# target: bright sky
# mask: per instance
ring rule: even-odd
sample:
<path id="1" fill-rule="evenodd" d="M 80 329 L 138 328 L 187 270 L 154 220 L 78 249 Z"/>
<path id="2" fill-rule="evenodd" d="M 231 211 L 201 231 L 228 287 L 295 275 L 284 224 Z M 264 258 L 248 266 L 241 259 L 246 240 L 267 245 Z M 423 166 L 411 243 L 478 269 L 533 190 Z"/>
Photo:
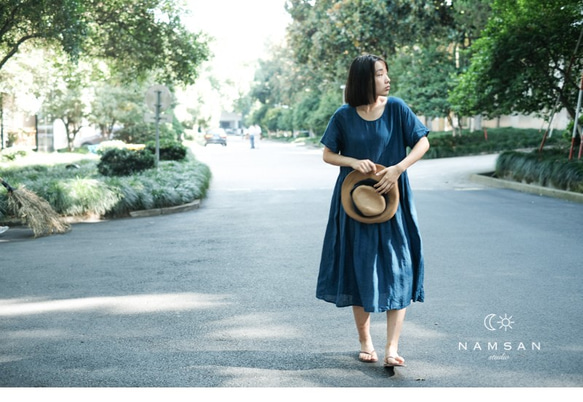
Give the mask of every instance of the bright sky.
<path id="1" fill-rule="evenodd" d="M 192 15 L 184 19 L 184 23 L 194 32 L 202 31 L 214 38 L 210 45 L 211 52 L 214 56 L 210 62 L 212 76 L 222 82 L 229 80 L 236 84 L 231 90 L 233 97 L 237 96 L 238 91 L 246 91 L 253 78 L 258 59 L 267 55 L 266 51 L 268 43 L 280 43 L 285 35 L 285 29 L 291 18 L 284 8 L 285 0 L 185 0 Z M 197 85 L 200 91 L 211 94 L 205 97 L 208 101 L 206 106 L 215 109 L 213 104 L 220 103 L 232 103 L 223 95 L 221 99 L 213 100 L 217 94 L 208 88 L 199 88 L 208 84 L 202 76 Z"/>
<path id="2" fill-rule="evenodd" d="M 213 65 L 221 67 L 221 72 L 229 69 L 221 64 L 235 65 L 250 64 L 265 54 L 266 45 L 270 42 L 279 42 L 283 39 L 286 26 L 291 20 L 284 7 L 285 0 L 186 0 L 192 15 L 186 20 L 189 27 L 194 31 L 203 31 L 215 38 L 211 45 L 211 50 L 214 55 Z"/>

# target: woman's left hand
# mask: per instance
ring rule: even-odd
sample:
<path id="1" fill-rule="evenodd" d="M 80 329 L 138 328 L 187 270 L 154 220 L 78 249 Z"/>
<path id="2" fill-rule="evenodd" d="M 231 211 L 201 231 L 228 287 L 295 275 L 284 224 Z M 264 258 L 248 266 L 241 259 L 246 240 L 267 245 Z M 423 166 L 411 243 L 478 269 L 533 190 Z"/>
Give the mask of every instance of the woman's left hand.
<path id="1" fill-rule="evenodd" d="M 402 173 L 400 169 L 395 165 L 386 168 L 375 174 L 381 178 L 375 186 L 379 194 L 385 194 L 389 192 L 397 183 L 398 179 Z"/>

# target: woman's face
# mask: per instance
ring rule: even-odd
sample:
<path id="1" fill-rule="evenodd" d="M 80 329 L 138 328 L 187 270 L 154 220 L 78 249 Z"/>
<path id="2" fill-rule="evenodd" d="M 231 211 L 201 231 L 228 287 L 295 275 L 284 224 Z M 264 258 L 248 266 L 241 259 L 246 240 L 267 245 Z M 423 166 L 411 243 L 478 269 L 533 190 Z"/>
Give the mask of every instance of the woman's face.
<path id="1" fill-rule="evenodd" d="M 390 80 L 386 66 L 384 62 L 380 61 L 375 61 L 375 80 L 376 96 L 388 96 L 390 89 Z"/>

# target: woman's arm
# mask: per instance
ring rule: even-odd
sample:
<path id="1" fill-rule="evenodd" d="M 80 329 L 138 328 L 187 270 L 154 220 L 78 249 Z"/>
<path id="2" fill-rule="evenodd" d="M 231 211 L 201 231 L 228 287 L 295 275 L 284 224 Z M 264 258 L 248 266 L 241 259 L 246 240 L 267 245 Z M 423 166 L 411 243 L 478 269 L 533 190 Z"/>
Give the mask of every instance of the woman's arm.
<path id="1" fill-rule="evenodd" d="M 350 157 L 339 154 L 332 151 L 328 148 L 324 146 L 323 156 L 323 160 L 327 163 L 336 166 L 345 166 L 350 167 L 363 173 L 375 172 L 376 166 L 373 162 L 367 159 L 365 160 L 360 160 Z"/>
<path id="2" fill-rule="evenodd" d="M 425 135 L 419 140 L 404 159 L 396 165 L 390 166 L 379 172 L 376 172 L 377 175 L 382 177 L 376 185 L 377 191 L 381 194 L 389 192 L 393 186 L 397 183 L 398 179 L 403 172 L 423 157 L 430 147 L 428 139 Z M 328 148 L 324 146 L 323 159 L 326 163 L 336 166 L 347 166 L 364 173 L 375 172 L 376 168 L 375 163 L 369 160 L 360 160 L 333 152 Z"/>
<path id="3" fill-rule="evenodd" d="M 383 176 L 375 186 L 378 192 L 382 194 L 387 193 L 396 184 L 398 179 L 402 173 L 419 160 L 420 160 L 429 149 L 430 145 L 426 135 L 417 142 L 406 157 L 402 161 L 395 165 L 386 168 L 380 172 L 377 172 L 377 176 Z"/>

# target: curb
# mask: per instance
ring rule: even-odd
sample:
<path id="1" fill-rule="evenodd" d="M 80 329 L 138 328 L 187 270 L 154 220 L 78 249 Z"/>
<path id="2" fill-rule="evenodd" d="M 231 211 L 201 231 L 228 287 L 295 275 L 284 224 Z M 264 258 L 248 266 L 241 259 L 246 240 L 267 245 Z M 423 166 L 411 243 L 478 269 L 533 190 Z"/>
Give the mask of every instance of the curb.
<path id="1" fill-rule="evenodd" d="M 0 243 L 15 241 L 33 240 L 32 230 L 30 229 L 19 220 L 9 221 L 4 221 L 0 222 L 0 226 L 9 226 L 11 229 L 5 232 L 0 235 Z M 147 217 L 165 215 L 193 210 L 199 208 L 202 200 L 196 200 L 192 202 L 178 206 L 136 211 L 130 212 L 130 217 Z M 65 217 L 68 223 L 74 224 L 78 223 L 97 222 L 103 221 L 97 217 L 86 217 L 82 218 L 76 217 Z"/>
<path id="2" fill-rule="evenodd" d="M 583 203 L 583 194 L 550 188 L 534 185 L 516 182 L 496 178 L 489 176 L 493 173 L 483 173 L 481 174 L 473 174 L 469 177 L 474 182 L 496 188 L 503 188 L 533 194 L 566 200 L 572 202 Z"/>
<path id="3" fill-rule="evenodd" d="M 195 200 L 189 203 L 177 206 L 144 210 L 133 211 L 129 213 L 131 217 L 148 217 L 153 216 L 164 215 L 188 211 L 199 208 L 200 206 L 201 200 Z"/>
<path id="4" fill-rule="evenodd" d="M 159 208 L 144 210 L 133 211 L 129 213 L 130 217 L 144 217 L 164 215 L 175 213 L 184 212 L 200 208 L 201 200 L 197 199 L 189 203 L 171 207 Z M 69 223 L 72 224 L 90 222 L 99 222 L 103 220 L 100 217 L 91 215 L 93 216 L 74 217 L 70 216 L 66 216 L 62 217 Z M 0 221 L 0 226 L 7 226 L 15 228 L 21 226 L 25 227 L 20 220 L 16 219 L 6 220 Z"/>

